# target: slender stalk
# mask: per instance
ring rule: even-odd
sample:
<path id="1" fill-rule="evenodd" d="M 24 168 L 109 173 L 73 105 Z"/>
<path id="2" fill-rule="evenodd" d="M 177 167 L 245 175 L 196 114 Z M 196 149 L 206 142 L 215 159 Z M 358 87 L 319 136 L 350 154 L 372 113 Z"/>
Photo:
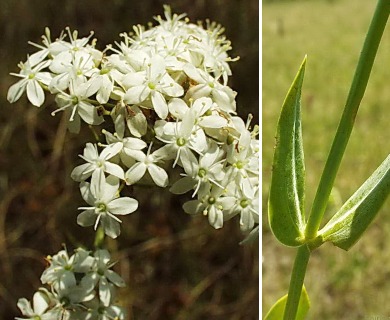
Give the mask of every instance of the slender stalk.
<path id="1" fill-rule="evenodd" d="M 105 235 L 104 228 L 101 226 L 100 225 L 97 229 L 95 234 L 94 245 L 95 248 L 98 249 L 102 248 L 104 244 Z"/>
<path id="2" fill-rule="evenodd" d="M 328 202 L 329 196 L 352 130 L 357 112 L 362 98 L 364 94 L 383 32 L 387 22 L 390 11 L 390 0 L 379 0 L 373 17 L 366 37 L 353 80 L 342 116 L 319 184 L 305 231 L 307 240 L 315 237 L 318 230 Z"/>
<path id="3" fill-rule="evenodd" d="M 299 247 L 297 253 L 294 264 L 291 277 L 290 282 L 287 300 L 283 320 L 295 320 L 296 315 L 302 290 L 304 280 L 308 263 L 310 256 L 310 251 L 307 245 L 302 245 L 304 246 Z"/>

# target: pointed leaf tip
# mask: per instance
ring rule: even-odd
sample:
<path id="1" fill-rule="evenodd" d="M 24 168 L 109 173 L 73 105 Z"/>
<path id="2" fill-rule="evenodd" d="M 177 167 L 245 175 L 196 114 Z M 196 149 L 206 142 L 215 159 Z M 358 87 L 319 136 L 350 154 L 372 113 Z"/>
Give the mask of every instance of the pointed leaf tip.
<path id="1" fill-rule="evenodd" d="M 273 164 L 273 169 L 269 196 L 268 209 L 269 221 L 271 229 L 277 239 L 282 243 L 289 246 L 298 246 L 303 244 L 305 223 L 304 210 L 304 180 L 305 174 L 301 122 L 301 93 L 306 63 L 306 55 L 284 101 L 278 123 L 276 137 L 276 143 Z"/>

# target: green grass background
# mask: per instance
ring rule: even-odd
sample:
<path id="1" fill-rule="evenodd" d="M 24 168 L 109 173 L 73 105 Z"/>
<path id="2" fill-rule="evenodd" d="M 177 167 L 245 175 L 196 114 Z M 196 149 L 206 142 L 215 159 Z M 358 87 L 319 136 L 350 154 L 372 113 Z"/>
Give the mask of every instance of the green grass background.
<path id="1" fill-rule="evenodd" d="M 87 141 L 93 141 L 94 137 L 86 127 L 79 136 L 67 133 L 61 113 L 52 118 L 53 99 L 47 98 L 45 107 L 37 108 L 28 103 L 25 96 L 12 106 L 6 100 L 7 89 L 18 80 L 8 74 L 18 71 L 16 64 L 34 50 L 26 41 L 39 42 L 45 26 L 49 26 L 55 38 L 66 26 L 79 31 L 80 36 L 85 36 L 94 29 L 98 48 L 103 49 L 106 44 L 120 40 L 119 33 L 129 31 L 134 24 L 145 24 L 158 14 L 163 14 L 163 4 L 170 4 L 174 12 L 181 13 L 186 12 L 192 22 L 208 19 L 224 24 L 227 38 L 232 41 L 232 56 L 241 56 L 240 60 L 232 65 L 233 75 L 230 84 L 237 92 L 238 113 L 246 119 L 248 113 L 252 112 L 258 122 L 258 54 L 259 44 L 258 37 L 259 3 L 254 0 L 217 0 L 213 1 L 191 0 L 149 0 L 137 1 L 117 0 L 107 1 L 93 0 L 41 1 L 21 0 L 0 0 L 0 247 L 0 320 L 9 320 L 21 315 L 16 306 L 17 298 L 24 297 L 30 299 L 40 284 L 39 278 L 46 265 L 44 256 L 60 251 L 64 242 L 70 251 L 81 244 L 93 249 L 94 232 L 92 228 L 82 228 L 76 224 L 77 207 L 84 205 L 78 186 L 70 177 L 71 170 L 82 161 L 79 157 Z M 123 219 L 121 236 L 115 241 L 108 241 L 107 245 L 117 263 L 116 268 L 128 285 L 121 293 L 121 304 L 127 309 L 130 319 L 164 320 L 219 319 L 259 319 L 259 286 L 258 245 L 243 247 L 238 244 L 243 238 L 236 218 L 219 231 L 214 230 L 203 216 L 193 218 L 183 212 L 181 205 L 189 196 L 177 197 L 156 187 L 144 189 L 136 187 L 132 192 L 139 201 L 139 210 Z"/>
<path id="2" fill-rule="evenodd" d="M 306 175 L 306 209 L 310 210 L 315 191 L 342 112 L 357 61 L 376 2 L 359 0 L 335 0 L 331 1 L 315 1 L 267 2 L 263 4 L 262 64 L 263 180 L 263 316 L 278 298 L 287 292 L 295 251 L 278 243 L 268 227 L 266 208 L 271 171 L 275 129 L 282 102 L 305 54 L 308 56 L 302 100 L 303 134 L 305 153 Z M 327 243 L 313 253 L 308 266 L 305 282 L 312 305 L 308 319 L 374 319 L 375 315 L 387 319 L 390 315 L 390 216 L 390 201 L 388 200 L 362 239 L 347 253 Z M 375 169 L 390 152 L 389 112 L 390 108 L 390 31 L 388 26 L 383 38 L 366 92 L 356 119 L 356 123 L 337 177 L 331 203 L 325 216 L 325 222 Z"/>

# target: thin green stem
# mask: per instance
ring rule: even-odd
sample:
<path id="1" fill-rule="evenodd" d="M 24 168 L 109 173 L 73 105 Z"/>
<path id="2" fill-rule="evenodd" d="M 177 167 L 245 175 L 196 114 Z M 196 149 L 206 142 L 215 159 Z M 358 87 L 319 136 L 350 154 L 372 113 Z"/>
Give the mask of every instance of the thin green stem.
<path id="1" fill-rule="evenodd" d="M 95 236 L 94 243 L 94 247 L 97 249 L 102 248 L 104 244 L 104 240 L 105 236 L 104 228 L 101 226 L 99 226 L 96 231 Z"/>
<path id="2" fill-rule="evenodd" d="M 390 0 L 379 0 L 373 17 L 366 37 L 353 80 L 342 116 L 319 184 L 305 231 L 307 239 L 315 238 L 328 202 L 329 196 L 352 130 L 360 103 L 364 94 L 372 68 L 374 61 L 390 12 Z"/>
<path id="3" fill-rule="evenodd" d="M 304 280 L 308 263 L 310 256 L 310 250 L 306 245 L 302 245 L 304 246 L 299 247 L 297 253 L 294 264 L 291 277 L 290 283 L 284 315 L 283 320 L 295 320 L 296 315 L 302 290 Z"/>

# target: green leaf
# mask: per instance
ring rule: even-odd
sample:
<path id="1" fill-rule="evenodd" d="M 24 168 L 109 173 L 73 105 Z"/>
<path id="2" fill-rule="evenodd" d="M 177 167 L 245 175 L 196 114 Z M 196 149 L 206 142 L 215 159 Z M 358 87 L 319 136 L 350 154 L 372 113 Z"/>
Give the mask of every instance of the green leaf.
<path id="1" fill-rule="evenodd" d="M 273 162 L 273 168 L 268 205 L 268 211 L 270 227 L 276 238 L 282 243 L 288 246 L 297 246 L 302 245 L 304 237 L 305 221 L 303 203 L 304 205 L 304 178 L 305 174 L 300 111 L 301 97 L 301 89 L 303 81 L 306 62 L 306 57 L 305 57 L 284 101 L 277 128 L 275 152 Z"/>
<path id="2" fill-rule="evenodd" d="M 328 241 L 345 250 L 349 250 L 358 240 L 362 235 L 374 218 L 390 193 L 390 154 L 375 171 L 363 184 L 345 203 L 335 215 L 331 219 L 318 233 L 318 237 L 322 238 L 323 242 Z"/>
<path id="3" fill-rule="evenodd" d="M 279 320 L 283 319 L 285 307 L 286 306 L 287 298 L 287 293 L 286 295 L 279 299 L 271 308 L 265 317 L 264 320 Z M 307 314 L 310 307 L 310 303 L 308 295 L 304 285 L 303 287 L 300 298 L 297 312 L 295 320 L 303 320 Z"/>

